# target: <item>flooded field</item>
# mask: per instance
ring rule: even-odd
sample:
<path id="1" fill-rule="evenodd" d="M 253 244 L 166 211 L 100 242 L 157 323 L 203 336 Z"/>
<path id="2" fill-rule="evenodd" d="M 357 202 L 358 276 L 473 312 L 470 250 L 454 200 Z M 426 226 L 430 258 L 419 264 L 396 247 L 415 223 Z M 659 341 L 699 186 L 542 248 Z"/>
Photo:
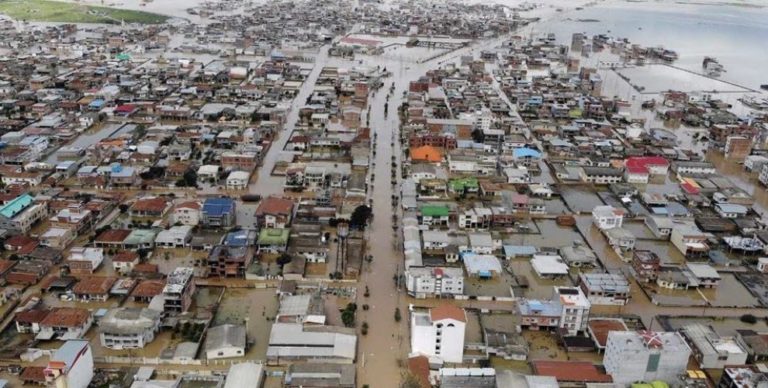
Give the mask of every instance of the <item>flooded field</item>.
<path id="1" fill-rule="evenodd" d="M 582 212 L 591 213 L 594 207 L 604 205 L 604 203 L 594 191 L 591 187 L 585 186 L 568 186 L 563 188 L 561 194 L 565 202 L 572 211 L 580 213 Z"/>
<path id="2" fill-rule="evenodd" d="M 553 279 L 547 279 L 539 277 L 534 270 L 529 259 L 512 259 L 510 262 L 510 267 L 515 276 L 524 278 L 528 282 L 528 287 L 524 289 L 522 297 L 530 299 L 550 299 L 553 294 L 553 286 L 574 286 L 573 282 L 568 277 L 564 277 Z M 522 295 L 514 295 L 519 297 Z"/>
<path id="3" fill-rule="evenodd" d="M 251 345 L 244 358 L 266 360 L 266 352 L 272 324 L 278 310 L 278 298 L 274 289 L 268 289 L 227 289 L 221 304 L 214 318 L 214 326 L 227 323 L 234 324 L 245 324 L 247 328 L 247 340 Z"/>
<path id="4" fill-rule="evenodd" d="M 685 263 L 685 258 L 683 254 L 668 241 L 656 240 L 637 240 L 635 248 L 637 250 L 648 250 L 657 254 L 661 260 L 662 264 L 672 264 L 681 265 Z"/>
<path id="5" fill-rule="evenodd" d="M 721 279 L 718 287 L 714 289 L 702 289 L 701 292 L 709 303 L 713 306 L 720 307 L 759 307 L 759 302 L 744 286 L 733 274 L 727 273 L 720 273 Z"/>
<path id="6" fill-rule="evenodd" d="M 711 91 L 724 92 L 749 92 L 749 90 L 717 79 L 712 78 L 683 69 L 661 64 L 654 64 L 640 67 L 617 70 L 617 73 L 625 77 L 631 84 L 640 89 L 643 94 L 661 93 L 671 89 L 687 92 Z"/>
<path id="7" fill-rule="evenodd" d="M 531 245 L 542 248 L 551 248 L 556 249 L 576 243 L 584 243 L 583 239 L 576 229 L 571 227 L 559 226 L 555 220 L 538 220 L 533 221 L 539 233 L 513 234 L 507 236 L 504 240 L 504 244 L 513 245 Z"/>

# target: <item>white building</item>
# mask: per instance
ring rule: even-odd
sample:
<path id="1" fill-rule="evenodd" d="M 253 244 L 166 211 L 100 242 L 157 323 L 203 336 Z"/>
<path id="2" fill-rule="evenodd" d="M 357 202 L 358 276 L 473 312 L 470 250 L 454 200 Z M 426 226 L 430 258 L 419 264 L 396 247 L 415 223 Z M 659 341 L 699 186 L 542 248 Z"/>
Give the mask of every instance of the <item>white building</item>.
<path id="1" fill-rule="evenodd" d="M 155 238 L 155 246 L 162 248 L 178 248 L 187 246 L 190 242 L 192 238 L 192 231 L 193 227 L 188 225 L 182 225 L 178 226 L 174 226 L 168 229 L 160 231 Z"/>
<path id="2" fill-rule="evenodd" d="M 630 285 L 626 278 L 621 274 L 582 273 L 579 277 L 580 281 L 579 286 L 592 305 L 624 305 L 628 303 L 630 296 Z"/>
<path id="3" fill-rule="evenodd" d="M 560 327 L 567 330 L 568 334 L 572 336 L 576 335 L 580 332 L 586 332 L 589 314 L 591 305 L 589 301 L 582 291 L 582 290 L 576 287 L 554 287 L 553 300 L 558 300 L 562 306 L 562 310 L 560 320 Z"/>
<path id="4" fill-rule="evenodd" d="M 466 317 L 464 310 L 455 306 L 444 304 L 427 311 L 411 311 L 411 353 L 437 358 L 444 362 L 457 363 L 463 362 L 463 357 Z"/>
<path id="5" fill-rule="evenodd" d="M 249 183 L 250 175 L 247 171 L 234 171 L 229 174 L 226 180 L 226 185 L 227 189 L 234 190 L 241 190 L 246 189 Z"/>
<path id="6" fill-rule="evenodd" d="M 98 328 L 101 345 L 104 347 L 117 350 L 130 349 L 141 349 L 154 340 L 156 334 L 159 330 L 161 316 L 161 312 L 147 308 L 120 308 L 110 310 L 99 322 Z"/>
<path id="7" fill-rule="evenodd" d="M 87 388 L 94 376 L 94 364 L 92 351 L 88 341 L 82 340 L 69 340 L 62 345 L 53 355 L 50 359 L 47 366 L 44 370 L 44 375 L 48 386 L 59 388 Z"/>
<path id="8" fill-rule="evenodd" d="M 199 224 L 201 216 L 201 203 L 193 201 L 188 201 L 176 205 L 173 211 L 172 216 L 173 223 L 177 223 L 185 225 L 195 226 Z"/>
<path id="9" fill-rule="evenodd" d="M 607 206 L 596 206 L 593 210 L 592 214 L 594 223 L 599 229 L 604 230 L 620 227 L 622 226 L 625 213 L 623 210 L 605 205 Z"/>
<path id="10" fill-rule="evenodd" d="M 224 324 L 209 329 L 206 336 L 205 345 L 206 357 L 209 360 L 236 357 L 242 357 L 245 355 L 246 337 L 246 331 L 245 326 L 228 324 Z"/>
<path id="11" fill-rule="evenodd" d="M 688 362 L 691 351 L 681 334 L 677 332 L 625 331 L 610 331 L 608 337 L 603 362 L 606 372 L 613 377 L 614 383 L 629 384 L 639 381 L 650 381 L 654 380 L 671 381 L 675 380 L 687 370 Z"/>
<path id="12" fill-rule="evenodd" d="M 82 262 L 83 265 L 90 268 L 92 272 L 98 269 L 104 260 L 104 250 L 101 248 L 77 247 L 73 247 L 70 251 L 71 254 L 69 258 L 70 266 L 78 264 Z"/>
<path id="13" fill-rule="evenodd" d="M 729 365 L 743 365 L 747 363 L 748 351 L 733 337 L 724 337 L 719 335 L 712 327 L 697 323 L 685 326 L 681 331 L 683 335 L 688 341 L 692 349 L 694 356 L 702 369 L 722 369 Z"/>
<path id="14" fill-rule="evenodd" d="M 451 267 L 411 267 L 405 272 L 406 278 L 406 287 L 409 295 L 418 298 L 439 297 L 443 297 L 463 294 L 464 286 L 464 275 L 461 268 Z"/>

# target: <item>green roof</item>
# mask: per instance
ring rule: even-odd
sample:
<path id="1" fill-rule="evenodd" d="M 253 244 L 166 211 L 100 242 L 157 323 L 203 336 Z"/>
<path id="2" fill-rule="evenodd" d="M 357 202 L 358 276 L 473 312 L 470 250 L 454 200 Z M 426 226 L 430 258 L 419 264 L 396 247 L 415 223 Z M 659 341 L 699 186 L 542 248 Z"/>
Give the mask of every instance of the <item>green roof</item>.
<path id="1" fill-rule="evenodd" d="M 465 177 L 463 178 L 451 179 L 449 183 L 451 187 L 454 191 L 462 191 L 468 188 L 478 188 L 479 186 L 478 181 L 476 177 Z"/>
<path id="2" fill-rule="evenodd" d="M 142 244 L 153 243 L 156 237 L 157 233 L 155 230 L 147 229 L 133 229 L 123 242 L 123 243 L 127 245 L 137 245 Z"/>
<path id="3" fill-rule="evenodd" d="M 131 59 L 131 56 L 129 54 L 125 53 L 118 53 L 115 58 L 122 61 L 129 60 Z"/>
<path id="4" fill-rule="evenodd" d="M 420 208 L 422 216 L 437 217 L 443 217 L 449 215 L 449 207 L 442 205 L 427 205 Z"/>
<path id="5" fill-rule="evenodd" d="M 286 228 L 265 228 L 260 231 L 258 239 L 258 245 L 283 245 L 287 244 L 289 236 L 290 229 Z"/>
<path id="6" fill-rule="evenodd" d="M 33 197 L 28 194 L 24 194 L 12 200 L 8 203 L 0 208 L 0 215 L 8 219 L 11 219 L 15 216 L 21 212 L 33 202 Z"/>

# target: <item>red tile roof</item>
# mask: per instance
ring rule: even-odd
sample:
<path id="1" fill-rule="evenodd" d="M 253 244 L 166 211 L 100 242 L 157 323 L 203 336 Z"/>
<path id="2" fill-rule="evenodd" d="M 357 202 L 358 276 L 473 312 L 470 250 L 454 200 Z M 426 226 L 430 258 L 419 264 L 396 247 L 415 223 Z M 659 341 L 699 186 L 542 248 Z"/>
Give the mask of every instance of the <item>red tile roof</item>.
<path id="1" fill-rule="evenodd" d="M 162 293 L 164 287 L 166 283 L 164 280 L 143 280 L 136 286 L 130 296 L 137 297 L 153 297 Z"/>
<path id="2" fill-rule="evenodd" d="M 124 241 L 130 234 L 132 230 L 124 229 L 111 229 L 103 232 L 96 238 L 96 242 L 114 242 L 116 243 Z"/>
<path id="3" fill-rule="evenodd" d="M 86 322 L 87 322 L 91 315 L 89 311 L 81 308 L 66 307 L 54 308 L 40 323 L 41 326 L 56 327 L 76 327 L 81 326 Z"/>
<path id="4" fill-rule="evenodd" d="M 25 382 L 30 382 L 45 383 L 45 377 L 44 373 L 45 367 L 39 366 L 30 366 L 25 368 L 20 375 L 20 379 Z"/>
<path id="5" fill-rule="evenodd" d="M 51 311 L 48 309 L 44 309 L 34 308 L 36 309 L 25 310 L 15 314 L 14 320 L 21 323 L 27 323 L 29 324 L 42 322 Z"/>
<path id="6" fill-rule="evenodd" d="M 537 360 L 532 362 L 533 370 L 536 375 L 555 377 L 559 382 L 612 382 L 612 377 L 601 372 L 590 362 L 584 361 L 557 361 Z"/>
<path id="7" fill-rule="evenodd" d="M 669 162 L 665 158 L 658 156 L 645 156 L 643 157 L 633 157 L 627 158 L 625 162 L 625 166 L 630 172 L 635 173 L 645 173 L 649 172 L 649 168 L 653 166 L 669 166 Z"/>
<path id="8" fill-rule="evenodd" d="M 168 204 L 167 200 L 161 197 L 156 197 L 154 198 L 150 198 L 140 199 L 135 202 L 131 208 L 131 211 L 163 213 Z"/>
<path id="9" fill-rule="evenodd" d="M 430 314 L 432 321 L 435 321 L 445 319 L 452 319 L 463 322 L 466 322 L 466 317 L 463 309 L 449 304 L 442 304 L 442 305 L 435 307 L 430 310 Z"/>
<path id="10" fill-rule="evenodd" d="M 77 283 L 73 288 L 73 293 L 82 295 L 95 294 L 100 295 L 107 294 L 116 281 L 116 277 L 107 277 L 93 276 L 84 278 Z"/>
<path id="11" fill-rule="evenodd" d="M 589 321 L 588 326 L 595 340 L 600 347 L 605 347 L 607 343 L 607 339 L 609 331 L 626 331 L 627 328 L 623 321 L 612 319 L 595 319 Z"/>
<path id="12" fill-rule="evenodd" d="M 128 263 L 136 261 L 139 259 L 139 255 L 137 253 L 130 251 L 122 251 L 113 256 L 112 261 L 115 262 L 124 262 Z"/>
<path id="13" fill-rule="evenodd" d="M 270 197 L 263 199 L 256 210 L 255 216 L 261 216 L 266 214 L 273 215 L 290 215 L 292 211 L 293 207 L 293 200 L 287 199 L 271 196 Z"/>
<path id="14" fill-rule="evenodd" d="M 408 360 L 408 369 L 417 379 L 421 388 L 429 388 L 432 386 L 429 382 L 429 371 L 430 371 L 428 358 L 425 356 L 417 356 L 415 357 L 410 357 Z"/>

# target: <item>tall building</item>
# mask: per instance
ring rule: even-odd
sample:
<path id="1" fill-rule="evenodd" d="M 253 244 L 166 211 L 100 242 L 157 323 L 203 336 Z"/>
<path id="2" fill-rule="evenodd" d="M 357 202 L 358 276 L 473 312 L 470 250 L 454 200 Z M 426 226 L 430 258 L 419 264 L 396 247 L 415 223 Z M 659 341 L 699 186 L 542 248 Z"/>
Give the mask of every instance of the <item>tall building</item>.
<path id="1" fill-rule="evenodd" d="M 691 351 L 684 338 L 678 332 L 626 331 L 610 331 L 608 337 L 603 362 L 607 373 L 611 375 L 615 383 L 629 384 L 639 381 L 650 381 L 654 380 L 671 381 L 675 379 L 686 371 Z"/>
<path id="2" fill-rule="evenodd" d="M 411 311 L 411 352 L 441 359 L 445 362 L 456 363 L 463 363 L 463 357 L 466 317 L 464 310 L 455 306 L 446 304 L 433 308 L 428 311 Z"/>
<path id="3" fill-rule="evenodd" d="M 580 332 L 585 333 L 586 331 L 591 304 L 580 288 L 576 287 L 555 287 L 554 290 L 553 300 L 558 300 L 562 307 L 560 322 L 560 328 L 565 329 L 570 336 L 576 335 Z"/>
<path id="4" fill-rule="evenodd" d="M 165 313 L 182 313 L 187 311 L 191 304 L 195 289 L 193 277 L 194 269 L 189 267 L 179 267 L 174 270 L 167 278 L 165 287 L 163 288 L 164 306 Z"/>

